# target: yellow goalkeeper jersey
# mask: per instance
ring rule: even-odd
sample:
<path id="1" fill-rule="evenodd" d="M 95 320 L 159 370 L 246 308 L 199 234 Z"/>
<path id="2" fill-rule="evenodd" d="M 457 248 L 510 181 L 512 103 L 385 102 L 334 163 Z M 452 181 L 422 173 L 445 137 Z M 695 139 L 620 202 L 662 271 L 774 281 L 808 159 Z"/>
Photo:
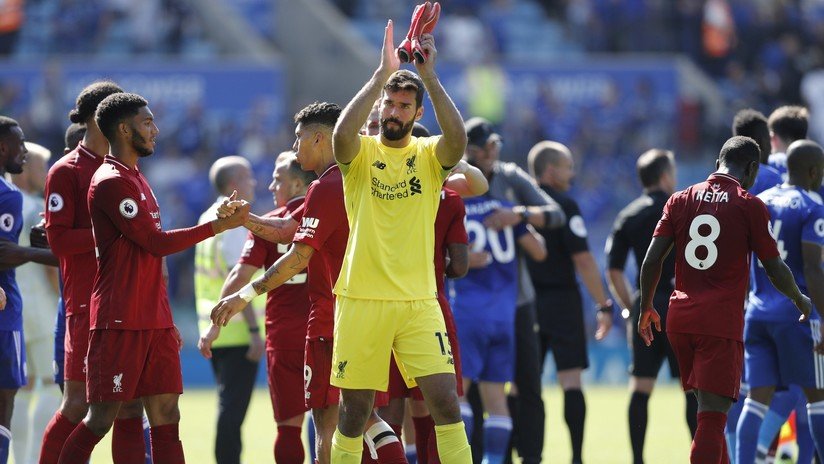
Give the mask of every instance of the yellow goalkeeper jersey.
<path id="1" fill-rule="evenodd" d="M 340 166 L 343 175 L 344 195 L 350 231 L 345 256 L 334 293 L 350 298 L 381 300 L 412 300 L 431 299 L 437 297 L 433 263 L 434 251 L 434 223 L 438 207 L 442 183 L 450 171 L 443 169 L 435 154 L 435 148 L 440 136 L 424 138 L 412 137 L 410 144 L 403 148 L 391 148 L 382 144 L 378 136 L 360 136 L 360 151 L 350 164 Z"/>

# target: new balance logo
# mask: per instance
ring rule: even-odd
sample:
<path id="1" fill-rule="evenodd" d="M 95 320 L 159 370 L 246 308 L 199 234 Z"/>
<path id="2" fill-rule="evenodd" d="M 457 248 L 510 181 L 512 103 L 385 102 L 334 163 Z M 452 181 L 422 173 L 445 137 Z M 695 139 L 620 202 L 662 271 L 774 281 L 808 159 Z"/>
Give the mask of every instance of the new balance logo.
<path id="1" fill-rule="evenodd" d="M 376 162 L 372 164 L 373 167 L 377 167 L 378 169 L 383 170 L 386 168 L 386 164 L 378 160 L 379 161 L 374 161 Z"/>
<path id="2" fill-rule="evenodd" d="M 119 374 L 113 376 L 113 378 L 114 387 L 113 388 L 113 393 L 118 393 L 123 392 L 122 383 L 123 372 Z"/>
<path id="3" fill-rule="evenodd" d="M 410 182 L 410 187 L 411 195 L 419 194 L 423 194 L 422 193 L 421 181 L 416 177 L 412 177 L 409 182 Z"/>
<path id="4" fill-rule="evenodd" d="M 337 372 L 336 376 L 339 380 L 344 378 L 344 373 L 346 366 L 348 363 L 348 361 L 343 361 L 339 362 L 337 367 L 338 373 Z"/>

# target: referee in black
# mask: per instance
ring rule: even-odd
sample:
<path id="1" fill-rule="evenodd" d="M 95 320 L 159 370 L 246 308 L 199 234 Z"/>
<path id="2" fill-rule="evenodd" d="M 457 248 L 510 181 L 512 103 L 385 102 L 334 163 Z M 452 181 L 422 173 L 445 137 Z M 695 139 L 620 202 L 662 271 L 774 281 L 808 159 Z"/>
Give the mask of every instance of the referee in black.
<path id="1" fill-rule="evenodd" d="M 546 242 L 548 257 L 544 262 L 529 261 L 529 269 L 536 291 L 537 313 L 542 364 L 546 357 L 548 350 L 552 351 L 556 364 L 558 382 L 564 392 L 564 415 L 570 434 L 573 464 L 581 463 L 586 405 L 581 388 L 581 372 L 589 366 L 582 300 L 576 277 L 577 272 L 593 299 L 598 303 L 597 312 L 598 328 L 595 339 L 602 340 L 611 328 L 613 313 L 612 301 L 608 299 L 596 262 L 588 247 L 586 227 L 577 203 L 565 193 L 570 189 L 574 171 L 574 161 L 567 147 L 557 142 L 541 141 L 531 149 L 528 156 L 529 170 L 542 189 L 561 206 L 568 219 L 566 226 L 556 229 L 539 229 Z"/>
<path id="2" fill-rule="evenodd" d="M 673 377 L 678 378 L 678 365 L 667 339 L 666 332 L 657 333 L 650 347 L 646 347 L 635 328 L 638 322 L 640 300 L 637 277 L 635 291 L 631 290 L 624 271 L 628 255 L 631 251 L 639 270 L 666 202 L 676 188 L 675 160 L 672 151 L 652 149 L 639 156 L 637 163 L 637 172 L 644 189 L 643 194 L 625 207 L 617 217 L 606 245 L 608 264 L 607 278 L 612 292 L 623 309 L 622 314 L 627 319 L 627 332 L 632 351 L 632 363 L 630 367 L 630 389 L 632 394 L 629 406 L 629 427 L 634 464 L 642 464 L 647 418 L 648 401 L 663 361 L 667 360 Z M 668 302 L 674 287 L 674 252 L 664 262 L 660 281 L 654 297 L 654 307 L 660 308 L 661 324 L 665 325 Z M 696 429 L 697 401 L 692 393 L 686 393 L 686 420 L 693 436 Z"/>

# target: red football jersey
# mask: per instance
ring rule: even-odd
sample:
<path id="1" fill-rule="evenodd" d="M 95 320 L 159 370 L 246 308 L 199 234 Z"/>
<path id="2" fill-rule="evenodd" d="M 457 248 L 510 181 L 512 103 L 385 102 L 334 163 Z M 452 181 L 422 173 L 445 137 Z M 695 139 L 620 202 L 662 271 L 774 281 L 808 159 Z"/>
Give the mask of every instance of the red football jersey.
<path id="1" fill-rule="evenodd" d="M 445 296 L 445 273 L 447 248 L 449 244 L 457 243 L 468 244 L 468 238 L 465 226 L 465 207 L 460 195 L 450 189 L 442 188 L 441 199 L 435 221 L 435 248 L 434 261 L 436 281 L 438 294 L 448 300 Z"/>
<path id="2" fill-rule="evenodd" d="M 94 278 L 90 319 L 90 329 L 114 329 L 139 330 L 169 328 L 173 323 L 166 287 L 161 271 L 163 256 L 182 251 L 213 235 L 211 224 L 207 223 L 190 228 L 162 231 L 159 208 L 150 186 L 137 168 L 130 168 L 111 156 L 107 156 L 104 163 L 93 176 L 88 195 L 88 200 L 98 261 L 98 268 Z"/>
<path id="3" fill-rule="evenodd" d="M 266 346 L 268 350 L 303 350 L 305 346 L 309 308 L 307 273 L 303 272 L 296 275 L 279 287 L 267 293 L 265 318 L 266 338 Z M 245 246 L 238 263 L 268 269 L 284 254 L 288 251 L 288 245 L 274 243 L 256 236 L 249 232 Z M 304 196 L 291 199 L 285 206 L 267 214 L 263 217 L 285 217 L 304 203 Z"/>
<path id="4" fill-rule="evenodd" d="M 48 174 L 45 187 L 47 206 L 45 213 L 47 235 L 51 249 L 58 258 L 63 282 L 63 298 L 67 315 L 88 313 L 94 275 L 97 268 L 91 222 L 87 201 L 88 190 L 92 177 L 103 161 L 103 157 L 96 155 L 80 143 L 77 148 L 64 156 L 53 165 Z"/>
<path id="5" fill-rule="evenodd" d="M 743 313 L 749 276 L 750 252 L 754 252 L 761 261 L 779 256 L 776 244 L 769 230 L 769 213 L 762 201 L 744 190 L 738 180 L 726 174 L 714 173 L 705 181 L 670 196 L 653 236 L 673 237 L 676 255 L 675 274 L 675 289 L 670 299 L 666 331 L 671 332 L 716 336 L 741 341 L 743 337 Z"/>
<path id="6" fill-rule="evenodd" d="M 349 230 L 344 200 L 342 176 L 337 165 L 332 165 L 318 179 L 310 184 L 304 204 L 304 212 L 293 241 L 307 244 L 316 251 L 308 265 L 309 277 L 309 297 L 311 304 L 307 333 L 307 339 L 325 338 L 331 340 L 333 335 L 334 313 L 335 298 L 332 289 L 338 278 L 346 248 Z"/>

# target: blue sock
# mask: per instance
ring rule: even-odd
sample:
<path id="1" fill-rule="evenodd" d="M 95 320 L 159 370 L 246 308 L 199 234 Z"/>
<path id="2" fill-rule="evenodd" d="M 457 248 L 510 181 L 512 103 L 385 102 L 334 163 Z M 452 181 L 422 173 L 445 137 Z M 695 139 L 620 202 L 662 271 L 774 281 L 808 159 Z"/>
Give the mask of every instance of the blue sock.
<path id="1" fill-rule="evenodd" d="M 417 464 L 417 450 L 415 444 L 405 444 L 405 454 L 408 464 Z"/>
<path id="2" fill-rule="evenodd" d="M 750 463 L 754 462 L 756 453 L 759 430 L 764 417 L 768 410 L 768 406 L 747 398 L 744 402 L 744 406 L 738 424 L 737 431 L 736 456 L 735 463 Z"/>
<path id="3" fill-rule="evenodd" d="M 471 444 L 474 428 L 474 414 L 471 406 L 468 402 L 464 402 L 460 402 L 460 408 L 462 419 L 464 423 L 466 431 L 467 436 Z"/>
<path id="4" fill-rule="evenodd" d="M 314 463 L 317 458 L 316 455 L 316 450 L 315 446 L 316 442 L 316 432 L 312 415 L 310 413 L 307 425 L 307 429 L 309 449 L 311 460 Z"/>
<path id="5" fill-rule="evenodd" d="M 774 395 L 768 411 L 765 416 L 759 432 L 758 441 L 758 450 L 769 450 L 770 447 L 798 401 L 798 391 L 790 390 L 784 391 L 777 391 Z"/>
<path id="6" fill-rule="evenodd" d="M 733 403 L 727 414 L 727 423 L 725 429 L 725 435 L 727 443 L 728 452 L 731 464 L 735 464 L 736 450 L 736 431 L 738 422 L 744 405 L 744 400 L 741 398 L 746 398 L 749 389 L 742 385 L 739 392 L 739 400 Z"/>
<path id="7" fill-rule="evenodd" d="M 147 417 L 144 413 L 143 420 L 143 431 L 145 450 L 145 464 L 152 464 L 151 449 L 150 429 L 150 425 Z"/>
<path id="8" fill-rule="evenodd" d="M 809 429 L 819 456 L 824 456 L 824 401 L 818 401 L 820 402 L 812 403 L 807 405 L 809 425 Z"/>
<path id="9" fill-rule="evenodd" d="M 512 429 L 512 419 L 508 416 L 489 416 L 484 423 L 484 452 L 482 464 L 502 464 L 507 450 Z"/>
<path id="10" fill-rule="evenodd" d="M 10 445 L 12 435 L 10 430 L 0 425 L 0 464 L 7 464 L 9 455 Z"/>

